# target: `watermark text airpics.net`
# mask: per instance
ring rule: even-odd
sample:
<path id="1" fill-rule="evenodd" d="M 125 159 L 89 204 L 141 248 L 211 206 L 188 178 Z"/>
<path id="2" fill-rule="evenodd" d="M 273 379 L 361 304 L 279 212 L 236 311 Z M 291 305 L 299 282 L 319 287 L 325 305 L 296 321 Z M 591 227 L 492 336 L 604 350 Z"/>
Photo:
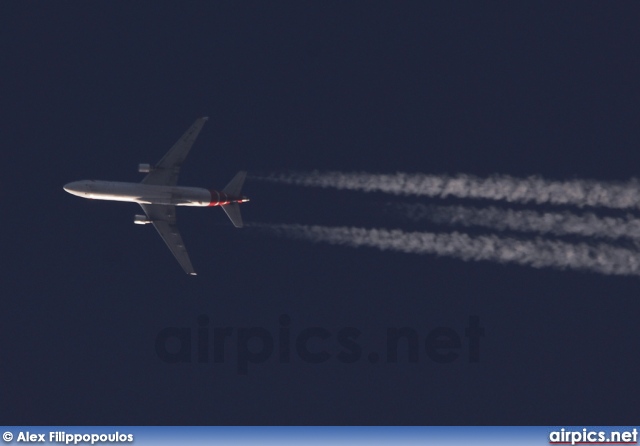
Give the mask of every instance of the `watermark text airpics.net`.
<path id="1" fill-rule="evenodd" d="M 584 428 L 581 430 L 572 430 L 563 428 L 558 431 L 552 431 L 549 435 L 549 444 L 569 444 L 573 445 L 580 444 L 638 444 L 638 433 L 637 428 L 625 431 L 600 431 Z"/>
<path id="2" fill-rule="evenodd" d="M 406 327 L 387 327 L 382 334 L 382 341 L 377 343 L 376 347 L 365 345 L 363 331 L 353 326 L 327 328 L 320 326 L 294 328 L 291 316 L 282 314 L 272 329 L 258 326 L 238 327 L 213 325 L 207 315 L 198 316 L 193 326 L 180 327 L 176 326 L 163 328 L 157 334 L 155 340 L 155 352 L 161 361 L 171 364 L 185 363 L 218 364 L 235 361 L 238 374 L 247 374 L 250 366 L 264 363 L 271 359 L 283 364 L 294 362 L 318 364 L 334 361 L 345 364 L 350 364 L 365 360 L 372 364 L 383 362 L 390 364 L 426 361 L 442 364 L 464 361 L 474 363 L 480 362 L 480 342 L 485 333 L 478 316 L 469 316 L 464 327 L 460 329 L 442 326 L 437 326 L 430 329 Z"/>

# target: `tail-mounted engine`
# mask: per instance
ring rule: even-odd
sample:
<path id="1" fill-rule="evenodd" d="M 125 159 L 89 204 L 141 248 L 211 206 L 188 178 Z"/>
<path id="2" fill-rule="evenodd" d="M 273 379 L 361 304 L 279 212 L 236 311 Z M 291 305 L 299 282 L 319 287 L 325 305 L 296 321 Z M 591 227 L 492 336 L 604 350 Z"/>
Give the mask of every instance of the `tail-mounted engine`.
<path id="1" fill-rule="evenodd" d="M 147 216 L 141 215 L 135 215 L 134 218 L 134 224 L 141 224 L 139 225 L 149 224 L 153 222 L 146 217 Z"/>
<path id="2" fill-rule="evenodd" d="M 138 165 L 138 172 L 143 173 L 148 173 L 152 171 L 153 170 L 151 165 L 150 164 L 142 163 Z"/>

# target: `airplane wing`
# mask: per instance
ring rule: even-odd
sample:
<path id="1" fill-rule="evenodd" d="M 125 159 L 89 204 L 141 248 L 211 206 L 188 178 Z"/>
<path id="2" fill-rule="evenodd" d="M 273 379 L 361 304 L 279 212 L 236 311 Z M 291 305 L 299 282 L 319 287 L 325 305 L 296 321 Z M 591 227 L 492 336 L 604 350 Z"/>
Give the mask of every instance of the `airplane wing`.
<path id="1" fill-rule="evenodd" d="M 196 275 L 192 265 L 190 259 L 179 231 L 176 224 L 175 206 L 166 205 L 141 204 L 142 208 L 158 232 L 178 261 L 186 273 L 192 275 Z"/>
<path id="2" fill-rule="evenodd" d="M 173 146 L 145 177 L 141 182 L 145 184 L 156 185 L 165 185 L 172 186 L 176 185 L 181 165 L 188 154 L 194 142 L 208 118 L 209 117 L 202 117 L 197 120 Z"/>

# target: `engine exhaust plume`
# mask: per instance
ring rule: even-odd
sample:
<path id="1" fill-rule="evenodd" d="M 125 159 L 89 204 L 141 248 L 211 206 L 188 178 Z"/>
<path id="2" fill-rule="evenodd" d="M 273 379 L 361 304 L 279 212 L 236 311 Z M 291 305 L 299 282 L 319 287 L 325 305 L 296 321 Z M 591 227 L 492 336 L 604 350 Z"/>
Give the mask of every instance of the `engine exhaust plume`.
<path id="1" fill-rule="evenodd" d="M 427 205 L 419 203 L 411 204 L 402 203 L 388 205 L 393 209 L 400 212 L 413 221 L 428 221 L 438 224 L 468 227 L 477 226 L 501 231 L 508 230 L 523 232 L 534 232 L 559 236 L 574 235 L 615 240 L 622 238 L 640 240 L 640 220 L 634 216 L 629 214 L 624 217 L 602 217 L 590 212 L 579 214 L 568 212 L 540 212 L 529 210 L 522 210 L 502 209 L 494 207 L 449 206 Z"/>
<path id="2" fill-rule="evenodd" d="M 412 195 L 444 198 L 449 197 L 498 200 L 514 203 L 528 203 L 601 207 L 623 209 L 640 207 L 640 183 L 634 179 L 621 183 L 586 180 L 553 181 L 534 176 L 526 178 L 520 178 L 504 175 L 495 175 L 485 178 L 470 175 L 460 174 L 454 176 L 413 173 L 380 174 L 357 172 L 352 173 L 332 171 L 324 172 L 313 171 L 294 173 L 274 173 L 264 177 L 254 177 L 255 179 L 288 184 L 371 192 L 377 191 L 398 195 Z"/>
<path id="3" fill-rule="evenodd" d="M 640 275 L 640 255 L 635 251 L 602 243 L 592 246 L 585 243 L 570 243 L 559 241 L 539 239 L 523 240 L 492 235 L 471 236 L 467 234 L 456 232 L 447 233 L 407 232 L 401 230 L 371 229 L 348 227 L 311 226 L 294 224 L 265 224 L 253 223 L 251 226 L 267 231 L 275 235 L 314 242 L 320 242 L 353 247 L 371 247 L 379 249 L 419 254 L 432 254 L 457 258 L 467 261 L 474 260 L 483 260 L 501 263 L 512 263 L 538 268 L 548 267 L 562 270 L 567 269 L 590 271 L 608 275 Z"/>

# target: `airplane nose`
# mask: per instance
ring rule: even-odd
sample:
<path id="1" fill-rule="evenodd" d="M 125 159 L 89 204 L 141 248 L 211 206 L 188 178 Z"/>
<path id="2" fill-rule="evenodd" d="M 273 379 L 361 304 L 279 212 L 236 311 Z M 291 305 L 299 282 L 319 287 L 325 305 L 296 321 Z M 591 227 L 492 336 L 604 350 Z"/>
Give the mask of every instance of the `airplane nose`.
<path id="1" fill-rule="evenodd" d="M 65 191 L 71 194 L 75 195 L 79 195 L 81 192 L 80 182 L 73 182 L 66 184 L 63 188 Z"/>
<path id="2" fill-rule="evenodd" d="M 75 183 L 69 183 L 65 185 L 64 186 L 63 188 L 66 192 L 71 193 L 76 192 L 75 188 L 73 187 L 77 184 Z"/>

